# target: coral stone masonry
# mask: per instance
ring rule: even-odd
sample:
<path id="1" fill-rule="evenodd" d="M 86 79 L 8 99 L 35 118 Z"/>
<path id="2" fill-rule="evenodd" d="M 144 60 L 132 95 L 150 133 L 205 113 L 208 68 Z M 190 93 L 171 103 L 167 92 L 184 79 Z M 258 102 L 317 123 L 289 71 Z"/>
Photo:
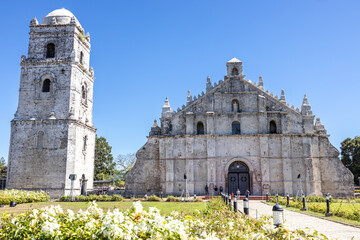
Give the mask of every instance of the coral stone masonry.
<path id="1" fill-rule="evenodd" d="M 338 150 L 329 142 L 329 136 L 319 118 L 315 119 L 308 99 L 305 94 L 300 111 L 288 104 L 283 89 L 279 98 L 265 90 L 262 76 L 257 84 L 245 79 L 242 62 L 235 58 L 226 63 L 227 73 L 223 80 L 213 84 L 209 76 L 206 81 L 206 90 L 197 96 L 193 96 L 188 92 L 185 105 L 175 111 L 171 107 L 169 99 L 165 100 L 159 124 L 155 119 L 146 143 L 136 154 L 137 159 L 133 168 L 126 174 L 125 194 L 129 196 L 148 194 L 181 195 L 185 189 L 185 175 L 188 193 L 200 195 L 222 189 L 231 194 L 240 191 L 243 195 L 248 189 L 252 195 L 279 194 L 288 194 L 324 195 L 328 193 L 337 197 L 353 197 L 354 189 L 353 174 L 340 162 Z M 66 9 L 58 9 L 45 16 L 40 24 L 36 18 L 31 20 L 28 56 L 21 56 L 21 70 L 18 107 L 14 118 L 11 122 L 11 134 L 8 165 L 7 188 L 12 189 L 45 190 L 52 198 L 70 194 L 72 183 L 68 175 L 76 173 L 77 179 L 73 181 L 75 194 L 80 194 L 81 189 L 93 189 L 95 136 L 96 131 L 92 119 L 94 70 L 89 66 L 90 54 L 90 34 L 86 34 L 76 17 Z"/>
<path id="2" fill-rule="evenodd" d="M 227 75 L 218 83 L 213 84 L 208 76 L 206 83 L 206 92 L 193 97 L 189 91 L 185 105 L 173 112 L 167 97 L 163 108 L 159 127 L 155 119 L 146 143 L 136 154 L 137 160 L 134 167 L 126 174 L 126 195 L 156 194 L 181 195 L 185 188 L 184 173 L 187 177 L 187 189 L 190 194 L 205 194 L 207 185 L 210 194 L 221 187 L 226 192 L 235 194 L 239 190 L 243 195 L 248 189 L 252 195 L 279 194 L 290 194 L 323 195 L 327 193 L 339 197 L 353 196 L 354 190 L 353 175 L 338 158 L 339 152 L 329 141 L 329 136 L 319 118 L 314 122 L 314 116 L 306 94 L 300 111 L 286 102 L 284 89 L 279 98 L 264 90 L 264 82 L 261 76 L 258 84 L 245 79 L 243 72 L 243 63 L 234 57 L 226 63 Z"/>
<path id="3" fill-rule="evenodd" d="M 90 34 L 84 34 L 84 30 L 74 15 L 66 9 L 58 9 L 45 16 L 40 24 L 35 17 L 30 23 L 30 33 L 28 56 L 21 56 L 21 71 L 18 107 L 14 118 L 11 122 L 11 134 L 9 156 L 9 167 L 7 179 L 7 189 L 41 189 L 47 192 L 53 197 L 58 197 L 65 194 L 69 194 L 71 182 L 69 178 L 69 174 L 77 174 L 78 178 L 74 183 L 75 193 L 80 193 L 80 180 L 83 174 L 88 181 L 87 188 L 92 189 L 94 170 L 95 129 L 92 120 L 93 92 L 94 74 L 93 69 L 89 67 L 90 49 Z"/>

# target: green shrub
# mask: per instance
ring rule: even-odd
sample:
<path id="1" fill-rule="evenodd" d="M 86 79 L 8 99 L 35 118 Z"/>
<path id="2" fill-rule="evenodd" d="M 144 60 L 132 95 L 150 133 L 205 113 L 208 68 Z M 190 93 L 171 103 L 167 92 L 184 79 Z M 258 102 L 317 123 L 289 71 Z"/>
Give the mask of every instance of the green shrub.
<path id="1" fill-rule="evenodd" d="M 170 195 L 168 196 L 166 201 L 169 202 L 177 202 L 178 200 L 179 199 L 171 195 Z"/>
<path id="2" fill-rule="evenodd" d="M 8 205 L 12 201 L 16 202 L 17 204 L 35 202 L 43 202 L 48 201 L 50 200 L 50 196 L 46 193 L 42 191 L 32 191 L 18 190 L 12 189 L 14 190 L 6 190 L 0 191 L 0 204 Z"/>
<path id="3" fill-rule="evenodd" d="M 74 201 L 77 202 L 81 202 L 100 201 L 122 201 L 123 199 L 124 198 L 120 195 L 112 195 L 114 196 L 106 195 L 90 195 L 86 196 L 80 195 L 78 196 L 74 196 Z M 71 197 L 69 196 L 62 196 L 59 201 L 64 202 L 66 202 L 71 201 Z"/>
<path id="4" fill-rule="evenodd" d="M 162 201 L 161 198 L 158 197 L 154 194 L 146 198 L 147 201 Z"/>
<path id="5" fill-rule="evenodd" d="M 192 202 L 202 202 L 204 201 L 200 198 L 194 198 L 193 197 Z"/>

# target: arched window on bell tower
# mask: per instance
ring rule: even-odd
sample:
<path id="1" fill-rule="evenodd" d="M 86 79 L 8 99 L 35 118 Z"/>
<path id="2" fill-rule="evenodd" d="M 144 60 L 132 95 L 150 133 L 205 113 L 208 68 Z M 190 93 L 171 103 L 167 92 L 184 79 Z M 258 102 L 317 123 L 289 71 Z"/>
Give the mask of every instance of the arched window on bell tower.
<path id="1" fill-rule="evenodd" d="M 239 75 L 239 72 L 237 67 L 234 67 L 232 70 L 232 75 Z"/>
<path id="2" fill-rule="evenodd" d="M 43 131 L 39 131 L 37 135 L 37 143 L 36 141 L 37 148 L 43 148 L 44 144 L 44 133 Z"/>
<path id="3" fill-rule="evenodd" d="M 86 151 L 87 147 L 87 141 L 88 137 L 86 136 L 84 136 L 83 141 L 83 151 Z"/>
<path id="4" fill-rule="evenodd" d="M 80 55 L 80 64 L 83 64 L 83 56 L 84 58 L 83 53 L 81 50 Z"/>
<path id="5" fill-rule="evenodd" d="M 273 120 L 271 121 L 270 122 L 270 134 L 276 134 L 277 132 L 276 122 Z"/>
<path id="6" fill-rule="evenodd" d="M 87 103 L 87 86 L 85 83 L 82 87 L 81 92 L 82 99 L 82 103 L 86 105 Z"/>
<path id="7" fill-rule="evenodd" d="M 240 127 L 240 123 L 238 121 L 234 121 L 232 124 L 232 134 L 235 135 L 241 134 Z"/>
<path id="8" fill-rule="evenodd" d="M 197 135 L 204 135 L 204 125 L 201 121 L 197 123 Z"/>
<path id="9" fill-rule="evenodd" d="M 51 84 L 51 83 L 50 79 L 45 79 L 43 82 L 42 88 L 42 92 L 50 92 Z"/>
<path id="10" fill-rule="evenodd" d="M 239 101 L 237 99 L 233 99 L 235 100 L 232 100 L 232 112 L 240 112 L 239 105 Z"/>
<path id="11" fill-rule="evenodd" d="M 55 44 L 53 43 L 48 43 L 46 47 L 46 58 L 54 58 L 55 56 Z"/>

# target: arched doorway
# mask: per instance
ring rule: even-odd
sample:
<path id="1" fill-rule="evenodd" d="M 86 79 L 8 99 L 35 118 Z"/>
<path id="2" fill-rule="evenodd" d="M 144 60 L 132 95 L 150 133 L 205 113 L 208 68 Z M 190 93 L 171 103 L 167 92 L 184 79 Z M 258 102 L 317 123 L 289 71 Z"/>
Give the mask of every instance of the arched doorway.
<path id="1" fill-rule="evenodd" d="M 241 195 L 244 195 L 246 190 L 252 191 L 250 189 L 250 181 L 249 170 L 248 166 L 244 163 L 239 161 L 235 162 L 234 162 L 229 166 L 228 177 L 228 191 L 230 194 L 232 193 L 236 194 L 236 192 L 239 188 Z"/>

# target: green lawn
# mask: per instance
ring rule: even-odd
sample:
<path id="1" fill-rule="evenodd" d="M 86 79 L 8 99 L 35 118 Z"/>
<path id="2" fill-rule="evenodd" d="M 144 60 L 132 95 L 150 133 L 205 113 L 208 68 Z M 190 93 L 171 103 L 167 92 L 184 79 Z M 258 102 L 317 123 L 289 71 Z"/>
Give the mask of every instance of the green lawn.
<path id="1" fill-rule="evenodd" d="M 206 202 L 147 202 L 143 201 L 142 204 L 146 210 L 150 207 L 155 207 L 159 209 L 162 215 L 166 215 L 174 211 L 183 212 L 187 214 L 192 213 L 195 209 L 200 210 L 205 208 Z M 87 206 L 87 202 L 40 202 L 36 203 L 32 203 L 20 204 L 15 207 L 11 207 L 7 206 L 0 208 L 0 213 L 6 211 L 10 213 L 20 214 L 20 213 L 37 208 L 42 208 L 46 206 L 56 205 L 60 205 L 64 211 L 65 210 L 70 209 L 74 211 L 78 211 L 79 209 L 86 210 Z M 112 210 L 116 208 L 123 210 L 128 209 L 132 204 L 132 202 L 97 202 L 98 205 L 105 211 L 109 209 Z"/>
<path id="2" fill-rule="evenodd" d="M 338 222 L 344 223 L 355 226 L 360 227 L 360 222 L 358 221 L 352 220 L 342 217 L 337 216 L 325 217 L 324 213 L 315 212 L 308 209 L 307 211 L 301 211 L 300 208 L 297 208 L 293 206 L 291 207 L 286 207 L 285 203 L 280 205 L 286 209 L 291 210 L 293 211 L 302 213 L 321 218 Z M 360 211 L 360 203 L 353 203 L 345 202 L 341 203 L 331 203 L 330 206 L 330 212 L 335 213 L 339 208 L 343 211 L 351 211 L 355 210 Z M 307 205 L 308 207 L 313 206 L 317 206 L 322 208 L 326 208 L 326 202 L 308 202 Z M 274 205 L 274 203 L 266 202 L 265 203 L 272 205 Z"/>

